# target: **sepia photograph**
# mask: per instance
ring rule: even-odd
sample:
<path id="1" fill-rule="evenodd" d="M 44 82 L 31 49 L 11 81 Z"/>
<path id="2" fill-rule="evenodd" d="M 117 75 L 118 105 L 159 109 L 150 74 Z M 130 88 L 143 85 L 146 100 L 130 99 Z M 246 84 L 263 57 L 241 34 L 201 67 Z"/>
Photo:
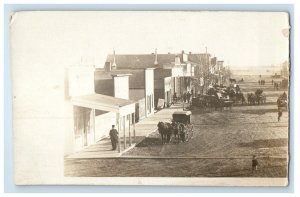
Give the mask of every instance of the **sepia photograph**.
<path id="1" fill-rule="evenodd" d="M 290 65 L 290 24 L 289 14 L 285 12 L 214 11 L 26 11 L 11 13 L 10 27 L 12 74 L 14 151 L 15 179 L 18 184 L 98 184 L 96 180 L 102 180 L 101 184 L 124 185 L 169 185 L 252 186 L 287 186 L 289 175 L 289 107 Z M 32 162 L 33 157 L 40 162 Z M 48 170 L 40 170 L 46 165 Z"/>

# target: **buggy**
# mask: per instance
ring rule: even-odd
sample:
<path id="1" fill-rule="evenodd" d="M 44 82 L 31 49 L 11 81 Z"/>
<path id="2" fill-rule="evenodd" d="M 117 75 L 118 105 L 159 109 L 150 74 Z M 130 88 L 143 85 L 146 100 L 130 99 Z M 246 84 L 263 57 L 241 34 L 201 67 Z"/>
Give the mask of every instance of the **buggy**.
<path id="1" fill-rule="evenodd" d="M 193 124 L 191 124 L 190 119 L 191 113 L 192 115 L 191 111 L 177 111 L 172 114 L 173 121 L 177 126 L 178 124 L 179 134 L 178 132 L 180 141 L 184 142 L 188 142 L 193 136 Z"/>

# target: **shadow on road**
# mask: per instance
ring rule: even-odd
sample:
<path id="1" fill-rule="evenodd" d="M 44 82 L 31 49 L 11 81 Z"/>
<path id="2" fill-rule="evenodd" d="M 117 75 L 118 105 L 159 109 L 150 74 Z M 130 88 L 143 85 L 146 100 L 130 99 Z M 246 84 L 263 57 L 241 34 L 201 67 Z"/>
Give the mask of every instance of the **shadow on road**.
<path id="1" fill-rule="evenodd" d="M 142 147 L 157 146 L 161 146 L 162 144 L 162 142 L 160 138 L 152 137 L 146 137 L 146 138 L 136 145 L 136 147 Z"/>
<path id="2" fill-rule="evenodd" d="M 284 147 L 288 146 L 288 139 L 286 138 L 280 138 L 278 139 L 273 139 L 259 140 L 255 140 L 252 142 L 244 143 L 240 143 L 239 146 L 242 147 L 246 147 L 259 148 L 263 148 L 280 147 Z"/>

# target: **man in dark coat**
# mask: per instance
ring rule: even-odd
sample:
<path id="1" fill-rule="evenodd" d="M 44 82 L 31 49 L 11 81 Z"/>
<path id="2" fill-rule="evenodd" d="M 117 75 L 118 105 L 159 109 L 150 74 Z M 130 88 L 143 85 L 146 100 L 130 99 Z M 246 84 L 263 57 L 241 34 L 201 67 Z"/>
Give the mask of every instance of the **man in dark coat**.
<path id="1" fill-rule="evenodd" d="M 190 103 L 191 94 L 188 90 L 187 95 L 187 102 Z"/>
<path id="2" fill-rule="evenodd" d="M 184 91 L 183 98 L 184 103 L 186 103 L 187 97 L 186 91 L 185 93 Z"/>
<path id="3" fill-rule="evenodd" d="M 282 96 L 279 96 L 277 100 L 278 114 L 278 122 L 279 122 L 281 117 L 283 113 L 283 108 L 286 107 L 286 100 L 287 99 L 283 100 L 284 95 L 280 95 Z"/>
<path id="4" fill-rule="evenodd" d="M 118 141 L 118 132 L 115 128 L 115 125 L 112 125 L 112 129 L 110 131 L 110 133 L 109 133 L 112 145 L 112 150 L 116 150 Z"/>
<path id="5" fill-rule="evenodd" d="M 253 155 L 252 162 L 252 173 L 255 171 L 257 171 L 258 161 L 255 155 Z"/>
<path id="6" fill-rule="evenodd" d="M 282 95 L 282 99 L 285 100 L 287 100 L 287 95 L 285 91 Z"/>

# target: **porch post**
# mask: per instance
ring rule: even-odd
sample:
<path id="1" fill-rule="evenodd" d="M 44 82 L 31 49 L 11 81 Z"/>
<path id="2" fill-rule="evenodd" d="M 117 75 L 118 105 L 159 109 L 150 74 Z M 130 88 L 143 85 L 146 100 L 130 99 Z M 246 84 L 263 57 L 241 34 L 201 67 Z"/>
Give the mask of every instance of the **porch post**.
<path id="1" fill-rule="evenodd" d="M 94 138 L 94 142 L 96 142 L 96 136 L 95 131 L 96 133 L 95 119 L 95 109 L 92 109 L 92 114 L 93 122 L 93 126 Z"/>
<path id="2" fill-rule="evenodd" d="M 129 121 L 129 145 L 131 146 L 132 145 L 131 136 L 131 128 L 130 127 L 132 119 L 132 114 L 130 114 L 128 115 L 129 119 L 128 117 Z"/>
<path id="3" fill-rule="evenodd" d="M 183 95 L 182 88 L 182 80 L 181 79 L 183 78 L 179 77 L 179 86 L 180 90 L 179 90 L 181 95 L 182 93 Z"/>
<path id="4" fill-rule="evenodd" d="M 117 122 L 119 135 L 118 136 L 118 150 L 119 154 L 121 151 L 121 147 L 120 134 L 121 134 L 120 131 L 120 113 L 117 113 Z"/>
<path id="5" fill-rule="evenodd" d="M 126 117 L 124 116 L 122 117 L 123 121 L 123 128 L 124 142 L 124 151 L 126 148 L 126 134 L 125 129 L 126 131 L 125 126 L 125 122 L 126 118 L 125 120 Z"/>
<path id="6" fill-rule="evenodd" d="M 133 114 L 134 118 L 133 116 L 133 129 L 134 139 L 134 143 L 136 143 L 136 137 L 135 124 L 135 111 Z"/>

